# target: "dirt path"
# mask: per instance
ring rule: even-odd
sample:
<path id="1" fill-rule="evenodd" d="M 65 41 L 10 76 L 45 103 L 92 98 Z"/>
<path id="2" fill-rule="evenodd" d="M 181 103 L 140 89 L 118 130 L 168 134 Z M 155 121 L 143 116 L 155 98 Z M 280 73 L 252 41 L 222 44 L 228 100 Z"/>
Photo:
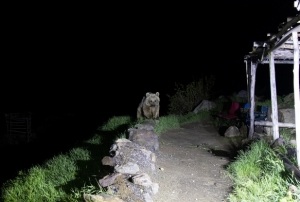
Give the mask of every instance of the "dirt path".
<path id="1" fill-rule="evenodd" d="M 228 151 L 227 142 L 225 137 L 219 135 L 218 132 L 211 122 L 198 122 L 183 125 L 180 129 L 171 130 L 160 135 L 160 146 L 159 153 L 157 157 L 157 165 L 160 169 L 155 180 L 160 186 L 158 193 L 152 198 L 156 202 L 189 202 L 193 201 L 214 202 L 226 201 L 226 198 L 231 190 L 232 182 L 225 174 L 225 167 L 230 161 L 227 151 Z"/>

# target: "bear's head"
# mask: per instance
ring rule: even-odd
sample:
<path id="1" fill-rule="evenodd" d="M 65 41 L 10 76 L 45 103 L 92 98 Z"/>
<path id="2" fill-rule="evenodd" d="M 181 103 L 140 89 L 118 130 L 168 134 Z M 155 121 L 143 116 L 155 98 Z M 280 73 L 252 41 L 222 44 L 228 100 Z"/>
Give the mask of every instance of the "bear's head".
<path id="1" fill-rule="evenodd" d="M 159 105 L 160 100 L 159 96 L 159 92 L 156 92 L 156 94 L 150 93 L 146 93 L 146 103 L 148 106 L 155 107 Z"/>

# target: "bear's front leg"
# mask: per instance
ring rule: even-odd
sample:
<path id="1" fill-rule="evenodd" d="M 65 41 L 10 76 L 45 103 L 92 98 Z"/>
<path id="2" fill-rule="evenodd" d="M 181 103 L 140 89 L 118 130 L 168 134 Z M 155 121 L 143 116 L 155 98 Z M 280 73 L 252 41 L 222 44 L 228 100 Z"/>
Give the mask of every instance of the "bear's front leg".
<path id="1" fill-rule="evenodd" d="M 152 114 L 151 109 L 150 107 L 143 107 L 143 113 L 145 117 L 149 119 L 152 118 Z"/>
<path id="2" fill-rule="evenodd" d="M 154 115 L 154 119 L 158 119 L 159 117 L 159 106 L 155 108 Z"/>

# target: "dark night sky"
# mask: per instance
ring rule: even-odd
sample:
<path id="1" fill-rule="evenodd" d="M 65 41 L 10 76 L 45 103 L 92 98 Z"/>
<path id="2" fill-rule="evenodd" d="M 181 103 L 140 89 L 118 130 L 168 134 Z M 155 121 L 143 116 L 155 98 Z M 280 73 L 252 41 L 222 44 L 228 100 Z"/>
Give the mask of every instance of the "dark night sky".
<path id="1" fill-rule="evenodd" d="M 206 75 L 215 75 L 217 79 L 216 88 L 219 93 L 228 94 L 246 89 L 244 57 L 252 48 L 253 41 L 262 41 L 267 39 L 266 33 L 277 33 L 277 26 L 289 16 L 294 17 L 298 11 L 293 6 L 293 0 L 241 0 L 221 1 L 217 0 L 199 4 L 183 3 L 161 3 L 123 4 L 113 3 L 109 5 L 44 5 L 32 7 L 27 5 L 31 9 L 24 9 L 22 5 L 9 8 L 11 12 L 6 16 L 7 28 L 3 31 L 7 34 L 4 39 L 6 43 L 2 63 L 2 96 L 4 113 L 22 111 L 34 111 L 38 112 L 47 111 L 57 112 L 61 111 L 72 112 L 79 110 L 114 115 L 136 113 L 136 107 L 146 92 L 160 92 L 162 105 L 167 103 L 166 94 L 172 94 L 175 82 L 185 84 Z"/>

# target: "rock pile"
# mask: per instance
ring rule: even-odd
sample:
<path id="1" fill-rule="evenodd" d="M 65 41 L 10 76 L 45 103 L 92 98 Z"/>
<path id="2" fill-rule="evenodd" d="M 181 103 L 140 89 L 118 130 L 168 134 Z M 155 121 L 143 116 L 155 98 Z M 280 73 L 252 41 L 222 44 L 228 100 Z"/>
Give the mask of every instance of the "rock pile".
<path id="1" fill-rule="evenodd" d="M 113 196 L 105 195 L 84 195 L 85 201 L 92 201 L 97 202 L 101 201 L 110 202 L 119 202 L 123 201 L 130 202 L 152 202 L 152 196 L 158 192 L 159 185 L 151 180 L 156 177 L 156 154 L 158 153 L 159 145 L 158 137 L 154 131 L 155 122 L 148 121 L 141 124 L 138 124 L 133 128 L 128 129 L 129 135 L 129 139 L 119 139 L 110 147 L 109 156 L 105 156 L 102 160 L 102 164 L 104 165 L 113 167 L 113 172 L 99 180 L 99 184 L 103 187 L 108 189 Z"/>

